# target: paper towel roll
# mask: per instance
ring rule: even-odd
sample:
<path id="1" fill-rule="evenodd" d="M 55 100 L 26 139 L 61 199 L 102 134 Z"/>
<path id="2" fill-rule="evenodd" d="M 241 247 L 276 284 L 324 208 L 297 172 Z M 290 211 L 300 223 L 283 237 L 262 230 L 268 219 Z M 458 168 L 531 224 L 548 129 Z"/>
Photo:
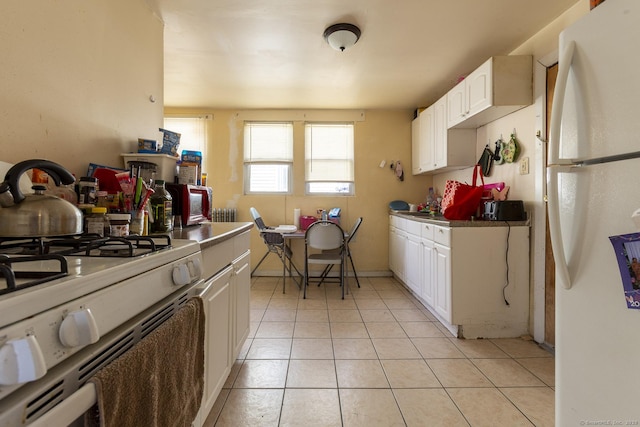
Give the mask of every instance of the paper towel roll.
<path id="1" fill-rule="evenodd" d="M 294 224 L 298 230 L 299 228 L 300 230 L 300 221 L 299 223 L 300 215 L 300 209 L 296 208 L 295 210 L 294 208 L 294 213 L 293 218 Z"/>

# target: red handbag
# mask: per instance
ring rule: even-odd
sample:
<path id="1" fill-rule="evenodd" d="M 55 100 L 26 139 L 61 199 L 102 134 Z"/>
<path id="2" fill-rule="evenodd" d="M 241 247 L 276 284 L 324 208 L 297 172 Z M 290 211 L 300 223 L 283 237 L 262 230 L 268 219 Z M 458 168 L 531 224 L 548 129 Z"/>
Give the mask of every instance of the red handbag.
<path id="1" fill-rule="evenodd" d="M 443 215 L 446 219 L 455 220 L 469 220 L 476 212 L 480 204 L 483 195 L 484 183 L 480 166 L 476 165 L 473 171 L 473 176 L 472 185 L 447 179 L 441 207 Z M 481 185 L 476 186 L 477 176 L 480 176 Z"/>

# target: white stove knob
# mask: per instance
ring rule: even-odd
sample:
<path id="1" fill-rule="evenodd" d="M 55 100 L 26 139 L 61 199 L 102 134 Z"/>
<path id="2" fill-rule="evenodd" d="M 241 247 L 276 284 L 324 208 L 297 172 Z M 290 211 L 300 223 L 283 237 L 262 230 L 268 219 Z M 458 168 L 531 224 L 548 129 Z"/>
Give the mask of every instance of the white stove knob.
<path id="1" fill-rule="evenodd" d="M 175 285 L 182 286 L 189 284 L 191 281 L 191 277 L 189 271 L 189 269 L 186 264 L 179 264 L 174 267 L 172 273 L 173 281 Z"/>
<path id="2" fill-rule="evenodd" d="M 199 258 L 195 258 L 191 260 L 190 259 L 189 264 L 190 270 L 192 277 L 196 279 L 200 279 L 202 274 L 202 269 L 201 262 Z"/>
<path id="3" fill-rule="evenodd" d="M 43 355 L 39 345 L 34 335 L 29 335 L 25 337 L 9 340 L 0 348 L 0 385 L 14 385 L 36 380 L 44 375 L 47 370 Z"/>
<path id="4" fill-rule="evenodd" d="M 75 347 L 82 346 L 97 342 L 100 336 L 97 325 L 89 308 L 68 313 L 62 322 L 59 331 L 59 338 L 63 345 L 67 347 Z"/>

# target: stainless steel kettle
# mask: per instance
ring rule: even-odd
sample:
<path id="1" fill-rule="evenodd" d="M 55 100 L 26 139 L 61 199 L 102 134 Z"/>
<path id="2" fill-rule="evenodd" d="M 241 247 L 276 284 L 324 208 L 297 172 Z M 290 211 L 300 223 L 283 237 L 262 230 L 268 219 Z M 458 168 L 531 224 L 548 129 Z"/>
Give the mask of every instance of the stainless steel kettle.
<path id="1" fill-rule="evenodd" d="M 48 160 L 35 159 L 21 162 L 8 169 L 4 180 L 0 185 L 0 237 L 41 237 L 70 235 L 82 233 L 82 212 L 70 202 L 54 196 L 44 194 L 45 186 L 34 185 L 35 194 L 24 195 L 19 187 L 19 180 L 23 173 L 32 168 L 38 168 L 48 173 L 56 185 L 64 184 L 69 185 L 75 182 L 73 175 L 61 166 Z"/>

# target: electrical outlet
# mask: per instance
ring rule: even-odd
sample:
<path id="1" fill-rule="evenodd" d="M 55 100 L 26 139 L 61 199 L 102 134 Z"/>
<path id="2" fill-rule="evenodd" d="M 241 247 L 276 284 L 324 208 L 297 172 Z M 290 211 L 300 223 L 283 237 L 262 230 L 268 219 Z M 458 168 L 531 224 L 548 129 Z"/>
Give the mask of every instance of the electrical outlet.
<path id="1" fill-rule="evenodd" d="M 530 158 L 526 157 L 522 159 L 521 159 L 519 164 L 520 166 L 520 175 L 524 175 L 529 174 L 529 159 Z"/>

